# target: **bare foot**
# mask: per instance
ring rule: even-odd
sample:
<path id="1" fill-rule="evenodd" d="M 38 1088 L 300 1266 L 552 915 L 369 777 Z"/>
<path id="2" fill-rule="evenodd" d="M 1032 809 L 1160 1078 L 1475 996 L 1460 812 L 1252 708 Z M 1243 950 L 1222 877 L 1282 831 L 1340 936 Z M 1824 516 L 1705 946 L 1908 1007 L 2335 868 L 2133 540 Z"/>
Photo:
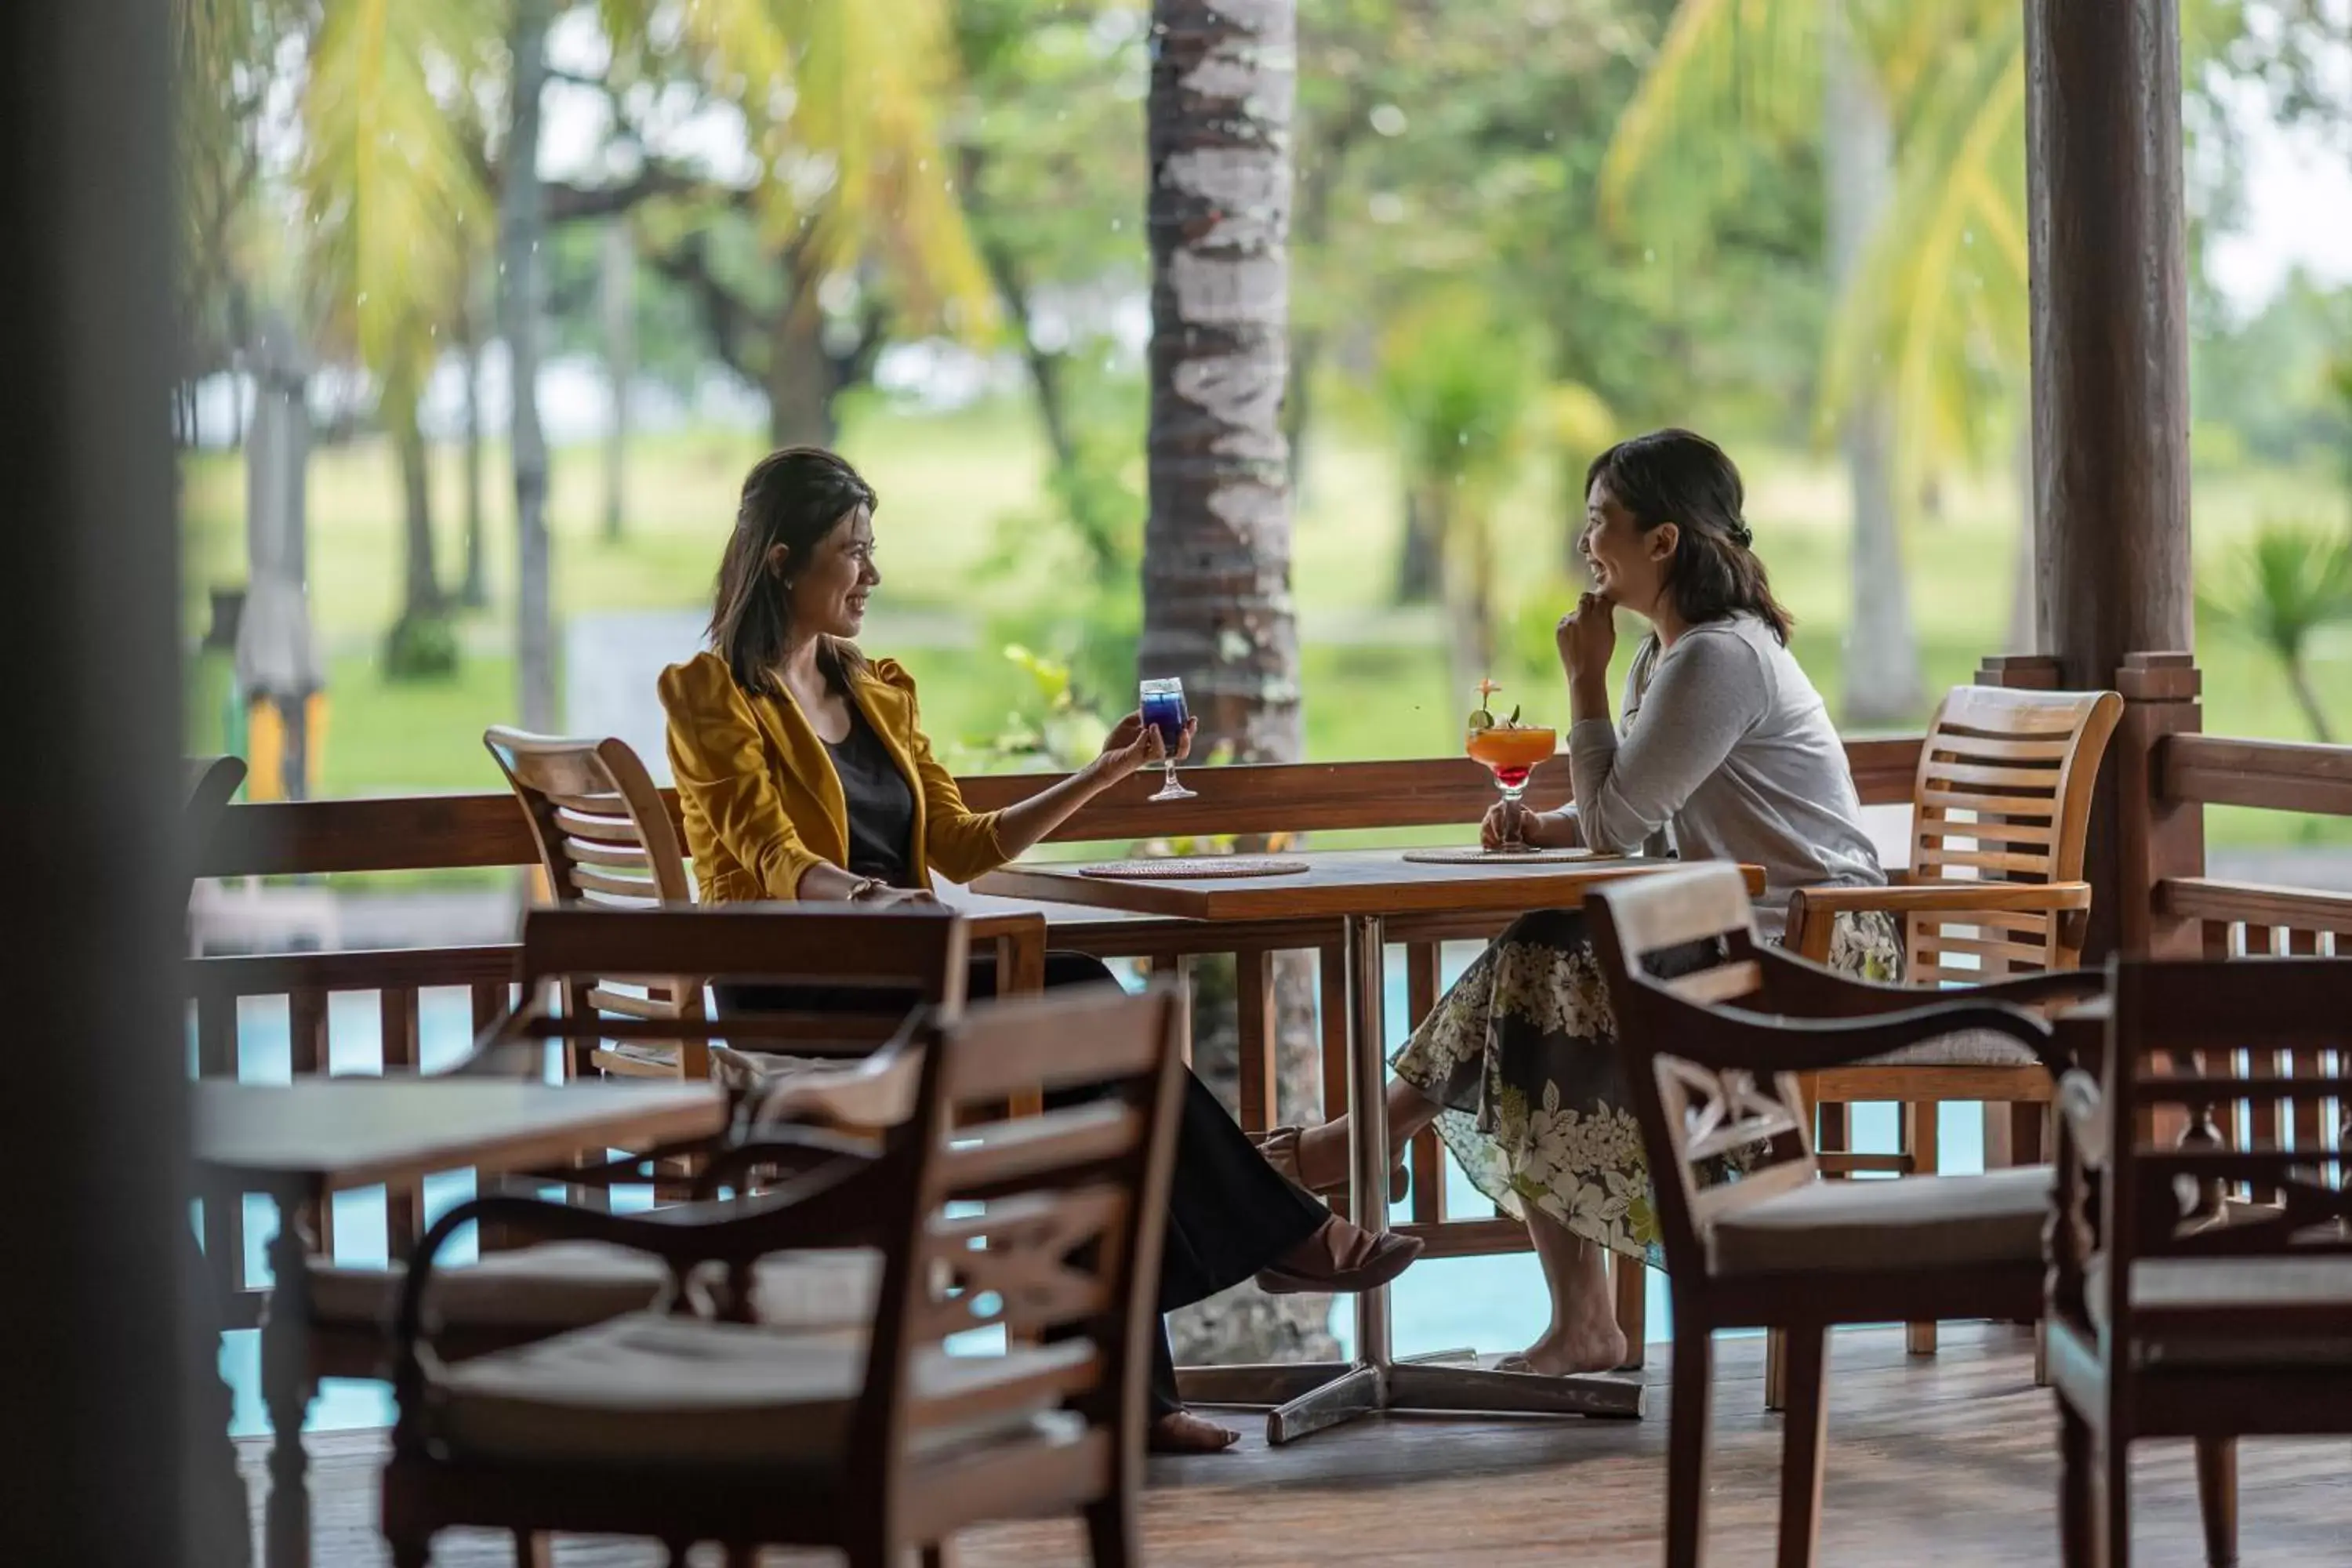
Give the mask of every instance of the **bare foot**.
<path id="1" fill-rule="evenodd" d="M 1147 1448 L 1155 1454 L 1191 1455 L 1221 1452 L 1239 1440 L 1240 1434 L 1181 1409 L 1155 1418 L 1147 1428 Z"/>
<path id="2" fill-rule="evenodd" d="M 1624 1333 L 1612 1322 L 1570 1331 L 1552 1329 L 1520 1354 L 1504 1358 L 1497 1370 L 1556 1376 L 1613 1372 L 1625 1364 L 1630 1345 Z"/>

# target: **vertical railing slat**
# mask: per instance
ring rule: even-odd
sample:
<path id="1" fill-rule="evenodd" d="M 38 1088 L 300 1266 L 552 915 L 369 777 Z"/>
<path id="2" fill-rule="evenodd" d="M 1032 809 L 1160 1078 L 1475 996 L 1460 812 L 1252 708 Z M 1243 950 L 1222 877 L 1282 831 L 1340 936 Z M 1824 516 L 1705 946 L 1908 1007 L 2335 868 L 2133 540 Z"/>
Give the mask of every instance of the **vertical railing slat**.
<path id="1" fill-rule="evenodd" d="M 1433 1128 L 1424 1128 L 1412 1138 L 1409 1150 L 1412 1214 L 1416 1224 L 1444 1223 L 1445 1213 L 1444 1153 Z M 1406 946 L 1407 1028 L 1416 1031 L 1434 1010 L 1442 982 L 1442 949 L 1437 942 L 1414 942 Z"/>
<path id="2" fill-rule="evenodd" d="M 1235 992 L 1238 1024 L 1238 1114 L 1243 1129 L 1255 1133 L 1265 1131 L 1279 1121 L 1279 1093 L 1278 1030 L 1272 953 L 1265 948 L 1248 948 L 1235 953 Z"/>
<path id="3" fill-rule="evenodd" d="M 237 1027 L 238 1002 L 236 996 L 207 988 L 199 990 L 196 996 L 197 1066 L 199 1077 L 234 1081 L 238 1077 Z M 242 1201 L 206 1201 L 203 1206 L 203 1247 L 211 1276 L 225 1297 L 242 1291 L 247 1284 Z"/>
<path id="4" fill-rule="evenodd" d="M 380 991 L 381 1064 L 386 1075 L 414 1074 L 419 1066 L 421 1043 L 420 996 L 415 986 L 388 986 Z M 387 1186 L 385 1214 L 387 1257 L 403 1261 L 409 1257 L 419 1234 L 423 1209 L 422 1181 Z"/>

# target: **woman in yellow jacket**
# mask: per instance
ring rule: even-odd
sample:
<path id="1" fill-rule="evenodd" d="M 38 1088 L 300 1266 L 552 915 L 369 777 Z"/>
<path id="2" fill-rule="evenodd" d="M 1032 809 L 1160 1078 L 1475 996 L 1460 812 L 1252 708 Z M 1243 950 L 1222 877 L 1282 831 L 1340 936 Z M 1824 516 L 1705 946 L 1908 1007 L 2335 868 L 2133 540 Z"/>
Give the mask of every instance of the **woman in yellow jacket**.
<path id="1" fill-rule="evenodd" d="M 832 900 L 877 905 L 929 900 L 932 872 L 962 883 L 1018 856 L 1092 798 L 1163 755 L 1159 734 L 1131 713 L 1114 729 L 1098 757 L 1073 774 L 1000 813 L 971 813 L 919 728 L 914 680 L 893 660 L 868 661 L 853 642 L 875 586 L 874 492 L 845 461 L 823 449 L 792 448 L 772 453 L 751 470 L 719 575 L 709 651 L 665 671 L 659 685 L 688 841 L 704 901 Z M 1330 1214 L 1269 1167 L 1203 1086 L 1188 1081 L 1162 1267 L 1161 1310 L 1192 1303 L 1254 1276 L 1269 1290 L 1336 1291 L 1369 1289 L 1402 1272 L 1421 1243 L 1393 1235 L 1376 1238 Z M 1154 1356 L 1152 1446 L 1164 1451 L 1202 1452 L 1226 1447 L 1238 1435 L 1185 1412 L 1176 1398 L 1172 1357 L 1163 1331 Z M 719 986 L 721 1011 L 823 1007 L 824 994 L 778 987 Z M 1116 983 L 1100 960 L 1080 953 L 1049 953 L 1045 984 Z M 971 994 L 993 993 L 992 955 L 974 960 Z"/>

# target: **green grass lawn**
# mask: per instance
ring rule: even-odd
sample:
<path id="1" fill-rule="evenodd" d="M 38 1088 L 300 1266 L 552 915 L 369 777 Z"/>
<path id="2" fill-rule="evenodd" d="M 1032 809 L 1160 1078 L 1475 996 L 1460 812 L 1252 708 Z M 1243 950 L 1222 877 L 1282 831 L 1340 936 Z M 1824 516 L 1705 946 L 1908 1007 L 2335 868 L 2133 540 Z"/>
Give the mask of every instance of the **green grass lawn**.
<path id="1" fill-rule="evenodd" d="M 396 686 L 383 679 L 375 652 L 399 592 L 398 489 L 388 451 L 366 441 L 318 452 L 310 473 L 313 614 L 331 662 L 331 714 L 323 784 L 334 795 L 495 787 L 479 731 L 513 716 L 510 621 L 499 607 L 470 620 L 462 670 L 448 683 Z M 940 417 L 867 410 L 846 430 L 842 447 L 877 485 L 885 602 L 895 616 L 944 610 L 978 626 L 1051 606 L 1063 549 L 1017 521 L 1044 513 L 1042 447 L 1024 405 L 1003 402 Z M 1324 760 L 1442 754 L 1457 745 L 1464 693 L 1451 692 L 1441 645 L 1419 634 L 1391 641 L 1316 641 L 1317 628 L 1384 609 L 1401 522 L 1395 465 L 1379 437 L 1338 426 L 1317 435 L 1297 517 L 1294 579 L 1308 640 L 1303 658 L 1309 755 Z M 642 440 L 632 452 L 627 530 L 619 542 L 601 538 L 600 456 L 590 447 L 555 453 L 551 508 L 559 615 L 704 605 L 742 473 L 763 449 L 756 434 L 696 430 Z M 2017 523 L 2013 489 L 1997 480 L 1947 489 L 1940 517 L 1918 520 L 1907 534 L 1908 576 L 1930 700 L 2003 644 L 2011 600 Z M 1800 618 L 1795 651 L 1835 706 L 1848 614 L 1843 491 L 1838 472 L 1817 456 L 1748 452 L 1749 516 L 1779 593 Z M 1534 464 L 1495 517 L 1505 650 L 1496 672 L 1533 718 L 1565 718 L 1548 630 L 1569 595 L 1559 466 Z M 923 684 L 927 723 L 949 749 L 996 733 L 1024 684 L 983 633 L 973 649 L 908 649 L 903 656 Z M 235 458 L 201 454 L 184 463 L 187 626 L 201 631 L 206 589 L 243 580 L 242 468 Z M 2236 735 L 2310 738 L 2267 657 L 2222 633 L 2200 637 L 2209 731 Z M 2285 471 L 2200 476 L 2196 492 L 2197 554 L 2205 567 L 2259 521 L 2340 507 L 2326 478 Z M 436 453 L 436 534 L 444 579 L 455 578 L 461 548 L 461 463 L 454 448 Z M 510 601 L 513 548 L 502 450 L 488 461 L 492 605 Z M 2342 731 L 2352 732 L 2352 635 L 2321 646 L 2313 679 Z M 2214 813 L 2216 842 L 2305 842 L 2313 827 L 2263 813 Z M 199 672 L 191 705 L 192 746 L 217 742 L 224 677 L 215 659 Z M 2329 822 L 2315 830 L 2332 841 L 2352 842 L 2352 824 Z"/>

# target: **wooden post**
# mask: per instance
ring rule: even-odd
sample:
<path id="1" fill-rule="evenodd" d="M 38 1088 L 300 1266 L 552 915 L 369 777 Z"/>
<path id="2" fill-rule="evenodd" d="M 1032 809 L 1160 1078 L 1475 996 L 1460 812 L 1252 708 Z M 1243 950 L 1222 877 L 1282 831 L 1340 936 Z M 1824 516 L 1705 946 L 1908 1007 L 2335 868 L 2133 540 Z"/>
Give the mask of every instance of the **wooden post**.
<path id="1" fill-rule="evenodd" d="M 2041 647 L 2056 657 L 2066 687 L 2104 687 L 2133 651 L 2193 647 L 2189 522 L 2187 302 L 2179 0 L 2027 0 L 2025 7 L 2035 524 L 2042 580 Z M 2095 804 L 2085 875 L 2097 890 L 2084 960 L 2096 963 L 2116 946 L 2126 893 L 2120 859 L 2121 802 L 2111 766 Z"/>
<path id="2" fill-rule="evenodd" d="M 2131 653 L 2116 672 L 2116 685 L 2126 704 L 2112 744 L 2113 773 L 2120 804 L 2118 854 L 2119 884 L 2117 940 L 2121 952 L 2136 956 L 2195 959 L 2204 956 L 2201 923 L 2165 913 L 2156 902 L 2159 884 L 2167 879 L 2202 876 L 2205 868 L 2202 804 L 2168 799 L 2162 774 L 2164 745 L 2172 735 L 2201 731 L 2200 676 L 2189 654 L 2179 652 Z"/>

